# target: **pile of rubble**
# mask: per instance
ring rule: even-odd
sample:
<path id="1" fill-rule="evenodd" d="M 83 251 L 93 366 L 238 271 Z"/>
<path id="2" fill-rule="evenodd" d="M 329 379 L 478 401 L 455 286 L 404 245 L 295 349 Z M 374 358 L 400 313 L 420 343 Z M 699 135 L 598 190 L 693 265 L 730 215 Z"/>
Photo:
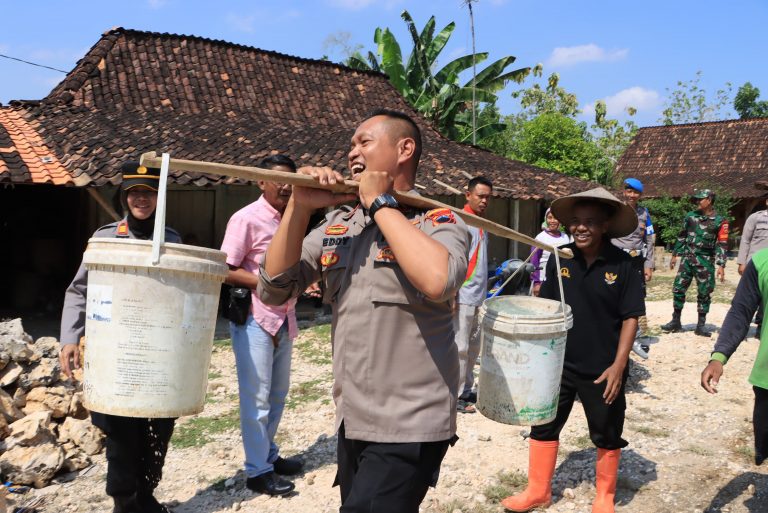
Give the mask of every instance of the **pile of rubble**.
<path id="1" fill-rule="evenodd" d="M 4 480 L 39 488 L 48 485 L 56 473 L 80 470 L 91 464 L 90 456 L 101 452 L 104 442 L 102 432 L 91 423 L 83 402 L 81 382 L 68 379 L 61 371 L 58 359 L 59 343 L 54 337 L 43 337 L 34 341 L 23 329 L 20 319 L 0 322 L 0 472 Z"/>

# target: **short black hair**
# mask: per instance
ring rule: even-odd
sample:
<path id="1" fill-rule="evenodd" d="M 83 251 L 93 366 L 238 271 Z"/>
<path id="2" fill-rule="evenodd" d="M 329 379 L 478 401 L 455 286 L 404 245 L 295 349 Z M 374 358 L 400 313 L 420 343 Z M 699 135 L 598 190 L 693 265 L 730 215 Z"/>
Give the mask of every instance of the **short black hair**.
<path id="1" fill-rule="evenodd" d="M 392 109 L 382 108 L 378 108 L 369 113 L 365 120 L 378 116 L 384 116 L 401 122 L 397 123 L 404 128 L 398 135 L 412 138 L 415 142 L 415 148 L 414 155 L 416 164 L 419 163 L 422 151 L 422 141 L 421 132 L 418 126 L 412 118 L 403 112 Z"/>
<path id="2" fill-rule="evenodd" d="M 493 185 L 491 181 L 487 178 L 483 176 L 477 176 L 469 180 L 468 185 L 468 189 L 470 192 L 474 190 L 477 185 L 484 185 L 492 189 L 493 189 Z"/>
<path id="3" fill-rule="evenodd" d="M 294 161 L 290 158 L 285 155 L 281 154 L 275 154 L 266 157 L 259 162 L 259 167 L 263 168 L 272 169 L 276 167 L 281 166 L 289 167 L 293 172 L 297 172 L 297 167 Z"/>

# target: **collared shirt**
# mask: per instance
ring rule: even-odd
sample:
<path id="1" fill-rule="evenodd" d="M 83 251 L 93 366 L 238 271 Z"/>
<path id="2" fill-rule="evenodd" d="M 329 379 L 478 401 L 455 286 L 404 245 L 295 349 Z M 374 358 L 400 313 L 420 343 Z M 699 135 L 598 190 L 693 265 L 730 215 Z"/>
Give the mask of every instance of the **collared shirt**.
<path id="1" fill-rule="evenodd" d="M 279 225 L 282 215 L 262 197 L 234 213 L 228 222 L 221 250 L 227 254 L 226 264 L 239 267 L 254 274 L 259 275 L 259 265 Z M 252 300 L 251 311 L 254 319 L 265 331 L 275 336 L 287 318 L 289 338 L 294 339 L 298 332 L 295 311 L 296 298 L 288 299 L 284 304 L 272 305 L 263 304 L 256 291 L 252 289 Z"/>
<path id="2" fill-rule="evenodd" d="M 638 220 L 638 226 L 632 233 L 624 237 L 611 239 L 611 242 L 617 247 L 623 250 L 633 257 L 644 257 L 644 269 L 654 269 L 655 265 L 654 260 L 654 241 L 653 236 L 655 232 L 648 209 L 638 205 L 635 210 Z"/>
<path id="3" fill-rule="evenodd" d="M 749 216 L 745 223 L 742 235 L 737 258 L 737 264 L 746 264 L 757 251 L 768 247 L 768 210 L 761 210 Z"/>
<path id="4" fill-rule="evenodd" d="M 468 267 L 466 276 L 458 295 L 458 303 L 467 305 L 480 306 L 486 298 L 488 289 L 488 236 L 486 232 L 480 228 L 470 226 L 466 226 L 471 236 L 471 242 L 468 257 Z M 476 214 L 467 203 L 463 209 L 471 214 Z"/>
<path id="5" fill-rule="evenodd" d="M 60 345 L 77 344 L 85 332 L 86 298 L 87 294 L 88 272 L 85 266 L 82 262 L 73 280 L 67 289 L 65 295 L 60 328 Z M 131 232 L 127 220 L 123 219 L 106 225 L 95 231 L 91 238 L 110 238 L 139 239 L 146 240 L 152 236 L 143 237 Z M 181 236 L 173 229 L 166 226 L 165 241 L 171 243 L 182 243 Z"/>
<path id="6" fill-rule="evenodd" d="M 589 266 L 575 243 L 564 246 L 573 250 L 574 259 L 560 259 L 561 271 L 565 301 L 572 308 L 574 323 L 568 333 L 564 366 L 572 371 L 585 376 L 598 376 L 613 363 L 616 357 L 622 324 L 624 320 L 645 315 L 641 272 L 633 265 L 631 257 L 605 240 L 595 261 Z M 560 301 L 560 297 L 555 260 L 550 258 L 546 269 L 547 277 L 541 288 L 540 297 Z"/>
<path id="7" fill-rule="evenodd" d="M 701 256 L 714 259 L 717 266 L 725 267 L 727 260 L 727 256 L 729 229 L 729 223 L 725 218 L 714 212 L 710 215 L 706 215 L 699 210 L 689 212 L 684 216 L 683 226 L 678 235 L 677 240 L 672 252 L 674 256 L 680 255 L 684 257 Z"/>
<path id="8" fill-rule="evenodd" d="M 258 291 L 265 303 L 278 304 L 301 293 L 307 285 L 321 278 L 324 286 L 324 302 L 331 305 L 333 314 L 332 327 L 334 396 L 337 430 L 343 419 L 347 438 L 386 443 L 421 442 L 449 440 L 456 432 L 456 402 L 459 367 L 454 335 L 451 302 L 466 276 L 469 239 L 466 225 L 447 208 L 428 211 L 403 211 L 414 226 L 444 246 L 448 252 L 448 278 L 443 292 L 437 300 L 430 300 L 409 282 L 379 228 L 359 206 L 338 208 L 327 215 L 324 223 L 313 230 L 304 240 L 300 262 L 280 275 L 270 277 L 262 267 Z"/>

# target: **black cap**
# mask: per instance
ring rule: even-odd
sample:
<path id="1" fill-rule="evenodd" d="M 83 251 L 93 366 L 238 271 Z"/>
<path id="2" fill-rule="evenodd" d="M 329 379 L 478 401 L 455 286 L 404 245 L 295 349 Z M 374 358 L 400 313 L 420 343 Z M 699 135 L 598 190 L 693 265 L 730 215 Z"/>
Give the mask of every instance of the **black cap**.
<path id="1" fill-rule="evenodd" d="M 123 164 L 121 168 L 122 176 L 122 190 L 127 191 L 132 188 L 139 187 L 144 187 L 156 191 L 158 190 L 160 174 L 160 168 L 151 168 L 140 165 L 137 161 L 130 161 Z"/>

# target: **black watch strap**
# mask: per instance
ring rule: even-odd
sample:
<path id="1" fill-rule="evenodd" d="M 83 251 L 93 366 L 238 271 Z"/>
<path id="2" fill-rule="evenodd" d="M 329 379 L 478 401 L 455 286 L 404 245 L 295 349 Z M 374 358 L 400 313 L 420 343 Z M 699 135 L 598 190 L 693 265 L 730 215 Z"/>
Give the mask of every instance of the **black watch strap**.
<path id="1" fill-rule="evenodd" d="M 399 204 L 395 198 L 389 193 L 384 193 L 375 198 L 371 204 L 368 210 L 368 214 L 371 219 L 373 219 L 375 214 L 379 209 L 384 208 L 398 208 Z"/>

